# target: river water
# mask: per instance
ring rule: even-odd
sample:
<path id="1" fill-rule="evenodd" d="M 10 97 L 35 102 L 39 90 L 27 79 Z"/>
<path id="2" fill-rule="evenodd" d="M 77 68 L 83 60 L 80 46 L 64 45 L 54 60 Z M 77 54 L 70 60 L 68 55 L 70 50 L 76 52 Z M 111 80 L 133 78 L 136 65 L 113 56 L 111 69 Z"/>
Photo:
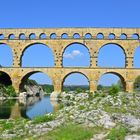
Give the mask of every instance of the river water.
<path id="1" fill-rule="evenodd" d="M 8 100 L 0 101 L 0 119 L 7 119 L 12 118 L 14 119 L 23 117 L 26 118 L 32 119 L 37 116 L 41 116 L 47 113 L 54 112 L 58 110 L 59 109 L 59 105 L 56 101 L 52 101 L 50 100 L 50 96 L 45 96 L 41 97 L 29 97 L 28 99 L 24 100 Z"/>

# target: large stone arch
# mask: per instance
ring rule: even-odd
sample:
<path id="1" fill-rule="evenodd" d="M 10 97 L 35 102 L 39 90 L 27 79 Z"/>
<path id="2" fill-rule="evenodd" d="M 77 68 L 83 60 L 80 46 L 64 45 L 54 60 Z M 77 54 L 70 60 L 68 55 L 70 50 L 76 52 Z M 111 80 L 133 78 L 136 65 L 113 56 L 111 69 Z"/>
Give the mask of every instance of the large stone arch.
<path id="1" fill-rule="evenodd" d="M 97 53 L 97 65 L 99 66 L 98 60 L 99 62 L 99 56 L 101 49 L 107 46 L 108 45 L 115 45 L 115 47 L 118 47 L 123 51 L 124 55 L 124 67 L 126 67 L 126 60 L 127 56 L 125 48 L 121 45 L 118 43 L 111 42 L 103 44 L 98 48 Z"/>
<path id="2" fill-rule="evenodd" d="M 62 48 L 61 53 L 62 61 L 62 65 L 63 67 L 64 54 L 67 48 L 71 47 L 73 45 L 81 45 L 81 47 L 83 47 L 87 49 L 89 57 L 89 67 L 91 64 L 91 52 L 89 47 L 83 43 L 81 42 L 72 42 L 70 43 L 69 43 L 65 46 Z"/>
<path id="3" fill-rule="evenodd" d="M 113 74 L 119 77 L 123 85 L 124 90 L 126 91 L 126 85 L 127 87 L 126 83 L 126 79 L 123 74 L 119 73 L 120 72 L 109 71 L 107 72 L 103 72 L 101 73 L 99 78 L 98 81 L 99 83 L 100 78 L 104 75 L 109 74 Z"/>
<path id="4" fill-rule="evenodd" d="M 71 71 L 73 72 L 69 72 L 64 75 L 62 79 L 61 88 L 61 92 L 63 90 L 63 86 L 65 81 L 67 78 L 68 77 L 73 74 L 79 74 L 83 76 L 87 79 L 89 86 L 90 88 L 90 81 L 88 76 L 89 75 L 84 72 L 78 71 Z"/>
<path id="5" fill-rule="evenodd" d="M 53 81 L 54 82 L 51 76 L 47 74 L 46 73 L 46 72 L 38 70 L 39 71 L 33 71 L 25 72 L 21 78 L 20 81 L 19 87 L 19 91 L 23 91 L 25 82 L 31 75 L 38 73 L 42 73 L 49 77 L 50 80 L 51 78 L 52 84 L 54 84 Z"/>
<path id="6" fill-rule="evenodd" d="M 34 45 L 43 45 L 49 49 L 51 50 L 53 57 L 54 65 L 55 63 L 55 55 L 53 49 L 46 44 L 41 42 L 32 42 L 34 43 L 30 43 L 26 44 L 26 45 L 22 51 L 20 57 L 20 65 L 22 68 L 22 60 L 23 56 L 27 49 L 33 46 Z"/>

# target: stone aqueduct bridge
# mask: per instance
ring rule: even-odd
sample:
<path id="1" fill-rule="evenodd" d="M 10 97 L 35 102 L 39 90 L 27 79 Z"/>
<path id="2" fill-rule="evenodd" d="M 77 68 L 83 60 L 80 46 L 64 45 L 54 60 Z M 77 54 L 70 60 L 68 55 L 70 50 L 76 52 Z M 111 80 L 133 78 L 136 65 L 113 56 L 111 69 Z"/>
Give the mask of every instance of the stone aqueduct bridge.
<path id="1" fill-rule="evenodd" d="M 18 93 L 21 86 L 25 79 L 26 79 L 32 74 L 38 72 L 44 72 L 52 79 L 54 87 L 54 91 L 61 92 L 64 79 L 70 74 L 76 72 L 82 73 L 84 75 L 88 78 L 90 87 L 90 91 L 97 91 L 97 84 L 99 79 L 103 74 L 108 73 L 112 73 L 118 75 L 121 79 L 127 92 L 133 92 L 133 84 L 137 76 L 140 75 L 140 69 L 133 68 L 133 61 L 134 53 L 137 47 L 140 46 L 140 42 L 139 37 L 137 39 L 133 39 L 132 36 L 134 34 L 138 36 L 140 35 L 140 28 L 50 28 L 46 29 L 44 28 L 42 29 L 0 29 L 0 35 L 5 37 L 2 39 L 0 39 L 0 44 L 6 44 L 10 46 L 12 50 L 13 54 L 13 67 L 8 68 L 4 67 L 0 68 L 0 71 L 6 73 L 10 76 L 13 86 Z M 21 67 L 21 59 L 25 50 L 32 45 L 39 43 L 44 44 L 51 48 L 54 55 L 55 61 L 55 66 L 51 68 L 49 67 L 38 68 L 38 67 L 31 68 Z M 101 47 L 110 43 L 118 44 L 123 50 L 125 54 L 126 62 L 125 68 L 101 68 L 97 66 L 98 56 L 99 51 Z M 65 50 L 69 45 L 75 43 L 84 44 L 88 48 L 90 55 L 90 67 L 63 67 L 62 64 L 63 54 Z M 44 32 L 48 37 L 45 39 L 39 38 Z M 104 37 L 103 39 L 97 38 L 97 36 L 100 32 Z M 61 38 L 64 33 L 68 35 L 68 38 Z M 114 39 L 109 39 L 109 34 L 114 35 Z M 125 35 L 126 37 L 125 39 L 121 39 L 119 35 Z M 33 34 L 37 35 L 35 39 L 30 38 Z M 25 35 L 27 39 L 21 39 L 20 36 Z M 15 35 L 15 39 L 9 39 L 13 34 Z M 78 35 L 79 33 L 79 38 L 74 38 L 74 35 Z M 86 38 L 86 35 L 91 35 L 91 38 Z M 56 35 L 56 39 L 51 37 Z"/>

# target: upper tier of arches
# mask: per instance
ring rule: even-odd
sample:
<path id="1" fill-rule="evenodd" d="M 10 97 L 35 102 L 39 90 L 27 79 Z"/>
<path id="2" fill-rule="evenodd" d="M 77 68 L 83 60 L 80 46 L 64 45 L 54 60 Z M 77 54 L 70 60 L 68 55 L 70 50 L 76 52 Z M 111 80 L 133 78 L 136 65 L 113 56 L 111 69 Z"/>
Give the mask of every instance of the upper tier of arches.
<path id="1" fill-rule="evenodd" d="M 15 32 L 3 33 L 1 30 L 0 33 L 0 40 L 39 40 L 56 39 L 99 39 L 120 40 L 130 40 L 128 39 L 135 40 L 139 40 L 140 38 L 140 33 L 134 32 L 130 33 L 126 33 L 128 32 L 126 31 L 118 33 L 106 31 L 106 32 L 99 31 L 99 32 L 88 31 L 80 32 L 82 31 L 72 32 L 63 32 L 61 31 L 60 33 L 54 32 L 41 31 L 39 32 L 27 32 L 13 33 Z"/>

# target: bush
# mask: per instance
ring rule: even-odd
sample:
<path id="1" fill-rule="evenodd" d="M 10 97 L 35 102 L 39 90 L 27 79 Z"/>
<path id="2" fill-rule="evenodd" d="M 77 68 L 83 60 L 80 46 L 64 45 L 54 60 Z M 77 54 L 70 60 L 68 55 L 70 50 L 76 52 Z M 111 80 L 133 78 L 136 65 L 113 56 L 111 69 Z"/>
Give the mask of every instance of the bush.
<path id="1" fill-rule="evenodd" d="M 128 129 L 123 126 L 118 126 L 112 129 L 107 137 L 107 139 L 114 140 L 123 140 L 127 134 L 128 133 Z"/>
<path id="2" fill-rule="evenodd" d="M 7 94 L 11 97 L 16 97 L 16 93 L 14 88 L 12 87 L 14 86 L 9 85 L 11 86 L 6 87 L 6 90 Z"/>
<path id="3" fill-rule="evenodd" d="M 57 128 L 53 131 L 50 132 L 41 139 L 52 140 L 86 140 L 90 139 L 93 135 L 94 133 L 92 128 L 89 128 L 74 124 L 67 124 L 69 125 L 65 125 Z"/>
<path id="4" fill-rule="evenodd" d="M 59 105 L 59 109 L 60 109 L 64 108 L 64 104 L 60 103 Z"/>
<path id="5" fill-rule="evenodd" d="M 10 97 L 16 97 L 16 93 L 15 90 L 12 85 L 6 86 L 2 84 L 0 84 L 0 92 L 1 96 Z"/>
<path id="6" fill-rule="evenodd" d="M 103 90 L 103 86 L 102 85 L 98 85 L 97 88 L 97 90 Z"/>
<path id="7" fill-rule="evenodd" d="M 93 99 L 95 93 L 89 92 L 88 95 L 88 99 L 91 100 Z"/>
<path id="8" fill-rule="evenodd" d="M 33 123 L 37 124 L 38 123 L 48 122 L 54 120 L 55 119 L 55 115 L 53 114 L 48 114 L 50 115 L 38 116 L 33 119 Z"/>
<path id="9" fill-rule="evenodd" d="M 49 94 L 50 92 L 51 94 L 54 90 L 54 89 L 53 85 L 49 85 L 45 84 L 46 85 L 42 85 L 43 91 Z"/>
<path id="10" fill-rule="evenodd" d="M 83 89 L 79 88 L 77 88 L 76 91 L 76 93 L 82 93 L 83 91 Z"/>
<path id="11" fill-rule="evenodd" d="M 105 97 L 106 95 L 106 94 L 102 92 L 98 93 L 100 92 L 96 92 L 95 94 L 94 92 L 94 97 Z"/>
<path id="12" fill-rule="evenodd" d="M 70 95 L 68 95 L 64 98 L 67 100 L 70 100 L 71 96 L 70 98 Z"/>
<path id="13" fill-rule="evenodd" d="M 86 107 L 83 105 L 81 105 L 77 108 L 79 108 L 79 110 L 84 110 Z"/>
<path id="14" fill-rule="evenodd" d="M 119 86 L 117 85 L 112 85 L 109 91 L 109 94 L 113 96 L 117 96 L 117 94 L 120 90 Z"/>
<path id="15" fill-rule="evenodd" d="M 39 84 L 34 80 L 28 79 L 27 80 L 25 84 L 28 85 L 32 86 L 37 85 Z"/>

